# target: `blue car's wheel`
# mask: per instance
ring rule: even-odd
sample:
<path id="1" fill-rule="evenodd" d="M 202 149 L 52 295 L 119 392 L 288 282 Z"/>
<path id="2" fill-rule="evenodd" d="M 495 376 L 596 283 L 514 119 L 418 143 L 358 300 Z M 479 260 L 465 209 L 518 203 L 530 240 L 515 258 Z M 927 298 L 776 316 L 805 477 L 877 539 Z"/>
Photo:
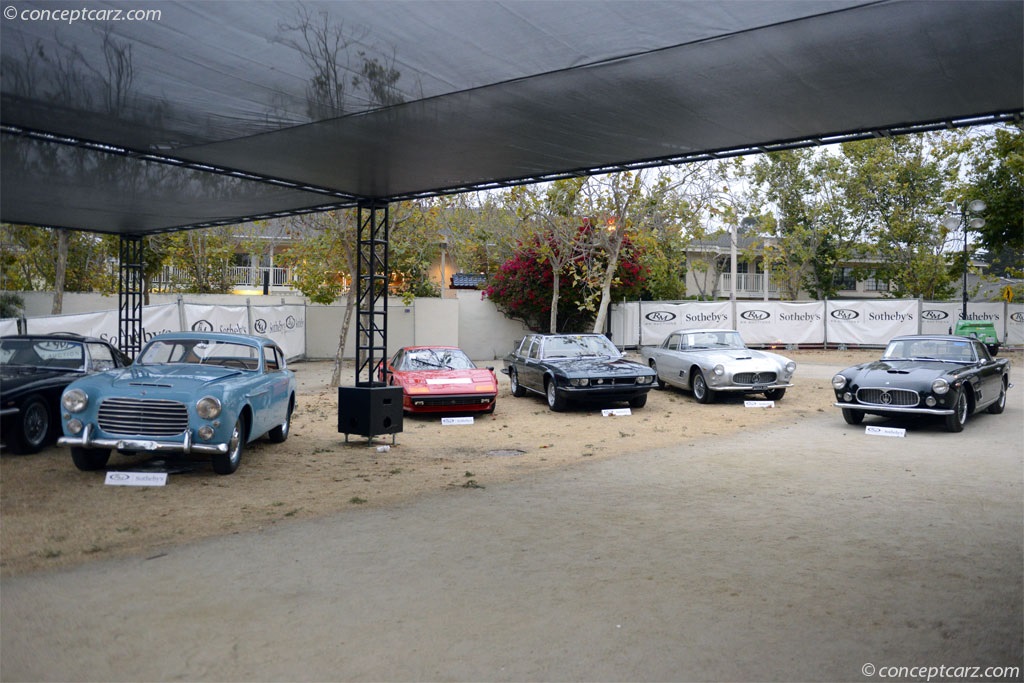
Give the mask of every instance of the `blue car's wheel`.
<path id="1" fill-rule="evenodd" d="M 228 443 L 228 451 L 223 454 L 215 454 L 212 459 L 212 465 L 214 472 L 221 475 L 233 474 L 238 468 L 245 443 L 245 426 L 244 417 L 240 416 L 236 422 L 230 439 Z"/>
<path id="2" fill-rule="evenodd" d="M 84 471 L 92 471 L 104 468 L 108 463 L 110 452 L 108 449 L 93 449 L 77 447 L 70 447 L 73 462 L 78 469 Z"/>
<path id="3" fill-rule="evenodd" d="M 285 421 L 281 424 L 271 429 L 268 435 L 269 440 L 274 443 L 283 443 L 287 438 L 290 431 L 290 423 L 294 404 L 290 402 L 287 415 Z"/>

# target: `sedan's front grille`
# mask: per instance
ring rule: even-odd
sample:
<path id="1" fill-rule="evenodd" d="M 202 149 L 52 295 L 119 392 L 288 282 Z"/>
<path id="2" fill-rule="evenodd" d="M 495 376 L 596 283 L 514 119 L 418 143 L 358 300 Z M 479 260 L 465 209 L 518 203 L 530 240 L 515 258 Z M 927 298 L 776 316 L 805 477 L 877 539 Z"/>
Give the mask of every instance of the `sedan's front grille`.
<path id="1" fill-rule="evenodd" d="M 733 383 L 741 385 L 753 385 L 772 384 L 776 382 L 777 376 L 776 372 L 763 372 L 759 373 L 746 372 L 742 373 L 738 373 L 733 376 Z"/>
<path id="2" fill-rule="evenodd" d="M 860 388 L 856 394 L 857 401 L 863 404 L 884 407 L 888 406 L 913 407 L 919 405 L 919 395 L 916 391 L 903 389 L 871 388 Z"/>
<path id="3" fill-rule="evenodd" d="M 636 377 L 612 377 L 594 378 L 590 379 L 590 385 L 595 386 L 636 385 Z"/>
<path id="4" fill-rule="evenodd" d="M 184 432 L 188 426 L 188 411 L 185 404 L 175 401 L 155 399 L 110 398 L 101 403 L 98 412 L 98 420 L 100 428 L 107 433 L 137 436 L 171 436 Z"/>

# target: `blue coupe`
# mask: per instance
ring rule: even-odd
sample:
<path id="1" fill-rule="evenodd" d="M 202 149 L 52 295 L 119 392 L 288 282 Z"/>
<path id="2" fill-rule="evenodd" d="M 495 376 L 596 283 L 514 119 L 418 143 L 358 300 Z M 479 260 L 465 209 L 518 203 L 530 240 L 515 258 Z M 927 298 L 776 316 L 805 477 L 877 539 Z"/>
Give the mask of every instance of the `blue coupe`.
<path id="1" fill-rule="evenodd" d="M 216 474 L 230 474 L 237 470 L 245 444 L 267 435 L 272 443 L 286 440 L 295 403 L 296 384 L 293 372 L 287 369 L 284 353 L 272 340 L 255 336 L 221 333 L 182 332 L 155 336 L 142 350 L 131 366 L 85 377 L 70 384 L 63 393 L 61 418 L 64 436 L 57 443 L 70 447 L 74 463 L 80 470 L 97 470 L 106 466 L 112 449 L 128 455 L 165 453 L 210 457 Z"/>

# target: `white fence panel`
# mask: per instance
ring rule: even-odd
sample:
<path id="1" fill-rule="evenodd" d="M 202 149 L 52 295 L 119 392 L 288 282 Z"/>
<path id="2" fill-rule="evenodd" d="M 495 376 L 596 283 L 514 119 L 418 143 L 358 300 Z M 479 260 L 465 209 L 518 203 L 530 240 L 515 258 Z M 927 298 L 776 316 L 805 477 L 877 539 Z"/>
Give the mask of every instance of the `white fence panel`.
<path id="1" fill-rule="evenodd" d="M 746 343 L 753 345 L 769 345 L 792 344 L 822 345 L 825 340 L 824 318 L 825 314 L 825 301 L 816 301 L 803 303 L 791 302 L 737 302 L 737 328 Z"/>
<path id="2" fill-rule="evenodd" d="M 17 319 L 0 319 L 0 336 L 13 335 L 18 334 L 18 330 Z"/>
<path id="3" fill-rule="evenodd" d="M 826 300 L 826 341 L 831 344 L 850 344 L 870 346 L 884 346 L 890 338 L 900 335 L 918 333 L 918 313 L 920 305 L 917 299 L 902 300 L 892 299 L 883 300 Z"/>

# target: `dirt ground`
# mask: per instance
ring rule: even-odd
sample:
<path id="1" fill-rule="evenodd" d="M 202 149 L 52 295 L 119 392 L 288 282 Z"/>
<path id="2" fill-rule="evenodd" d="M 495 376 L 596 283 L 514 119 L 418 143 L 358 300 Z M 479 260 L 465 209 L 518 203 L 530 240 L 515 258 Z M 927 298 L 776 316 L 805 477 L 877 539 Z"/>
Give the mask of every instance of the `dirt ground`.
<path id="1" fill-rule="evenodd" d="M 357 507 L 386 506 L 449 487 L 484 487 L 535 473 L 696 439 L 719 437 L 769 424 L 792 423 L 809 414 L 833 410 L 829 378 L 835 370 L 877 357 L 878 350 L 802 350 L 783 352 L 798 361 L 795 386 L 771 408 L 745 408 L 742 397 L 730 397 L 710 405 L 698 405 L 690 394 L 671 389 L 652 390 L 646 407 L 626 416 L 603 416 L 599 408 L 576 408 L 564 413 L 551 413 L 541 397 L 513 398 L 509 392 L 507 376 L 499 374 L 500 393 L 495 414 L 475 417 L 473 424 L 442 425 L 439 417 L 407 417 L 396 444 L 382 453 L 378 446 L 391 445 L 391 437 L 380 437 L 372 444 L 355 435 L 347 442 L 337 430 L 337 391 L 328 385 L 331 362 L 294 363 L 300 393 L 290 436 L 283 445 L 261 441 L 248 446 L 239 470 L 232 476 L 216 476 L 205 463 L 195 463 L 193 470 L 171 474 L 165 487 L 107 487 L 103 474 L 76 471 L 65 448 L 54 447 L 34 456 L 0 456 L 0 570 L 3 576 L 75 565 L 103 558 L 158 555 L 164 548 L 198 539 L 261 529 L 289 520 L 318 517 Z M 109 468 L 129 471 L 140 460 L 113 455 Z M 341 384 L 352 384 L 351 369 Z"/>

